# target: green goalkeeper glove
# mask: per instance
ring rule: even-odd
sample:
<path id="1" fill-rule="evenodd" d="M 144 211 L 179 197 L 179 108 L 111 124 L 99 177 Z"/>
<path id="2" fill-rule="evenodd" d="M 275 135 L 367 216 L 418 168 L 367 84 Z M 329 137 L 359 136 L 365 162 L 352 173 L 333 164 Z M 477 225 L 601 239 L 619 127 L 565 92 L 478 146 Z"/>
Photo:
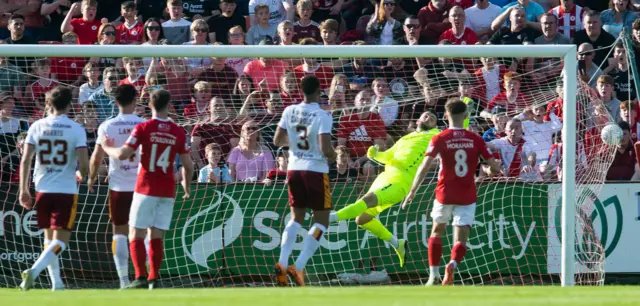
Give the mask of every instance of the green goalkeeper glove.
<path id="1" fill-rule="evenodd" d="M 374 146 L 369 147 L 367 153 L 367 157 L 370 159 L 375 159 L 375 157 L 378 153 L 379 151 L 379 147 L 378 145 L 374 145 Z"/>

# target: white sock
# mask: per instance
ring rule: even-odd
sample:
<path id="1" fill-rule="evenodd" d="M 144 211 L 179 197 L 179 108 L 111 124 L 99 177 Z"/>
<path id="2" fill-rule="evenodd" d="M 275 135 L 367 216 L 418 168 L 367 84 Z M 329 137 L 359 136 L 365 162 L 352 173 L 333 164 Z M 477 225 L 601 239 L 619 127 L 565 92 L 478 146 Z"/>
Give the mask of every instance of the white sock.
<path id="1" fill-rule="evenodd" d="M 303 247 L 302 251 L 296 261 L 295 263 L 297 271 L 302 271 L 310 258 L 315 253 L 319 246 L 319 242 L 323 235 L 326 231 L 326 228 L 322 224 L 315 223 L 311 228 L 308 233 L 304 238 L 303 243 Z"/>
<path id="2" fill-rule="evenodd" d="M 338 221 L 338 217 L 336 213 L 335 212 L 331 212 L 333 213 L 330 213 L 329 218 L 329 222 L 336 222 Z"/>
<path id="3" fill-rule="evenodd" d="M 292 252 L 294 244 L 296 240 L 298 231 L 302 226 L 298 223 L 291 219 L 287 224 L 282 234 L 280 255 L 279 260 L 280 265 L 285 269 L 288 267 L 288 260 Z"/>
<path id="4" fill-rule="evenodd" d="M 32 267 L 32 273 L 35 279 L 49 264 L 53 262 L 54 258 L 57 262 L 58 255 L 62 253 L 66 248 L 66 244 L 59 240 L 53 240 L 42 253 Z"/>
<path id="5" fill-rule="evenodd" d="M 430 278 L 433 277 L 438 276 L 440 275 L 439 270 L 440 267 L 438 266 L 430 266 Z"/>
<path id="6" fill-rule="evenodd" d="M 454 269 L 457 267 L 457 262 L 454 260 L 452 260 L 448 263 L 452 264 Z"/>
<path id="7" fill-rule="evenodd" d="M 49 276 L 50 280 L 52 284 L 52 288 L 54 288 L 59 284 L 63 284 L 60 273 L 60 262 L 59 264 L 60 258 L 55 258 L 57 259 L 52 261 L 47 265 L 47 269 Z M 45 249 L 50 245 L 52 241 L 47 239 L 44 240 L 44 245 Z"/>
<path id="8" fill-rule="evenodd" d="M 129 258 L 129 249 L 128 240 L 125 235 L 116 234 L 113 237 L 112 247 L 113 257 L 121 284 L 128 285 L 129 283 L 129 270 L 128 266 Z"/>
<path id="9" fill-rule="evenodd" d="M 400 246 L 399 245 L 397 237 L 394 234 L 388 242 L 390 244 L 396 249 Z"/>

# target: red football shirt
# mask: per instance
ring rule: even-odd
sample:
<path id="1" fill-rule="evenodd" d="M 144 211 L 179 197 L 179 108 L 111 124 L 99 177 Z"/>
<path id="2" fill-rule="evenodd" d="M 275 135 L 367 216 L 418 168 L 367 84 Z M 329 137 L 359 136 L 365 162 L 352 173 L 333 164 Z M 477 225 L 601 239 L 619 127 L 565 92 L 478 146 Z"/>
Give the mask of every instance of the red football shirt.
<path id="1" fill-rule="evenodd" d="M 322 91 L 329 88 L 334 75 L 333 69 L 318 64 L 318 67 L 312 71 L 304 71 L 303 65 L 295 67 L 293 71 L 297 79 L 301 80 L 304 76 L 311 75 L 315 75 L 320 81 L 320 87 Z"/>
<path id="2" fill-rule="evenodd" d="M 141 145 L 140 165 L 137 182 L 135 188 L 135 192 L 144 195 L 167 198 L 175 198 L 174 162 L 178 154 L 185 154 L 189 153 L 189 149 L 184 130 L 176 124 L 168 120 L 154 118 L 136 126 L 125 144 L 135 150 Z"/>
<path id="3" fill-rule="evenodd" d="M 439 39 L 441 41 L 445 39 L 451 41 L 453 45 L 473 45 L 477 43 L 478 39 L 476 33 L 468 27 L 465 27 L 462 35 L 458 37 L 454 34 L 452 29 L 449 29 L 442 33 Z"/>
<path id="4" fill-rule="evenodd" d="M 127 27 L 125 23 L 123 23 L 116 28 L 116 44 L 131 44 L 135 42 L 142 43 L 143 39 L 144 29 L 144 25 L 141 23 L 136 21 L 132 27 Z"/>
<path id="5" fill-rule="evenodd" d="M 122 80 L 118 83 L 118 85 L 129 84 L 134 86 L 139 95 L 141 91 L 144 87 L 146 84 L 145 79 L 142 75 L 135 80 L 131 81 L 128 77 Z"/>
<path id="6" fill-rule="evenodd" d="M 209 123 L 199 124 L 195 126 L 191 134 L 192 137 L 201 137 L 200 148 L 191 148 L 194 150 L 198 150 L 203 158 L 205 158 L 205 147 L 211 143 L 217 143 L 221 148 L 223 155 L 226 156 L 232 149 L 230 143 L 231 139 L 235 138 L 239 139 L 241 127 L 237 122 L 223 122 L 219 123 Z"/>
<path id="7" fill-rule="evenodd" d="M 98 38 L 98 32 L 101 25 L 101 21 L 96 19 L 90 22 L 85 20 L 82 18 L 75 18 L 70 21 L 70 23 L 78 37 L 78 44 L 93 44 L 97 42 Z"/>
<path id="8" fill-rule="evenodd" d="M 426 155 L 434 158 L 440 156 L 441 162 L 437 185 L 435 190 L 436 196 L 436 200 L 443 205 L 469 205 L 475 203 L 477 199 L 475 181 L 475 175 L 479 159 L 489 159 L 493 156 L 489 151 L 485 143 L 480 136 L 472 132 L 462 129 L 448 128 L 432 138 L 426 153 Z"/>
<path id="9" fill-rule="evenodd" d="M 63 82 L 68 83 L 72 83 L 78 80 L 79 77 L 83 74 L 83 70 L 86 63 L 87 63 L 87 59 L 82 57 L 71 57 L 69 58 L 57 58 L 51 59 L 51 73 L 56 75 L 56 79 Z"/>
<path id="10" fill-rule="evenodd" d="M 38 81 L 33 82 L 31 86 L 32 96 L 33 101 L 39 101 L 40 103 L 44 103 L 45 101 L 45 94 L 59 85 L 59 83 L 55 81 L 50 81 L 48 85 L 41 83 L 39 79 Z M 47 81 L 42 81 L 45 82 Z"/>
<path id="11" fill-rule="evenodd" d="M 506 91 L 503 91 L 494 97 L 487 106 L 487 110 L 492 110 L 496 106 L 501 106 L 506 108 L 507 112 L 511 114 L 517 112 L 522 112 L 527 107 L 531 105 L 531 101 L 529 100 L 527 96 L 522 93 L 518 93 L 518 95 L 515 102 L 508 101 Z"/>
<path id="12" fill-rule="evenodd" d="M 472 0 L 449 0 L 449 3 L 453 6 L 460 6 L 464 9 L 466 9 L 474 5 Z"/>
<path id="13" fill-rule="evenodd" d="M 360 119 L 357 114 L 341 117 L 337 134 L 338 138 L 347 138 L 347 146 L 350 150 L 350 155 L 353 157 L 361 157 L 366 155 L 368 148 L 374 144 L 374 139 L 386 139 L 386 129 L 383 121 L 379 115 L 374 113 L 369 113 L 368 118 Z"/>

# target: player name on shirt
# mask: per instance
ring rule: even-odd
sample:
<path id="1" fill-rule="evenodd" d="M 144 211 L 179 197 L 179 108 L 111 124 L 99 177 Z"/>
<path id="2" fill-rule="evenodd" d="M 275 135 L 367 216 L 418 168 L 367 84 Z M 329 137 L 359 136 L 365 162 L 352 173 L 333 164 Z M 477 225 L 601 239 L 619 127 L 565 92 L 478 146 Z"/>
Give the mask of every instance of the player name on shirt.
<path id="1" fill-rule="evenodd" d="M 134 187 L 136 183 L 139 159 L 138 158 L 139 154 L 135 154 L 133 157 L 127 160 L 121 160 L 109 157 L 109 189 L 121 192 L 129 192 L 134 191 Z M 119 115 L 102 123 L 98 129 L 98 142 L 106 136 L 114 140 L 114 144 L 118 147 L 124 145 L 132 131 L 137 125 L 144 122 L 145 120 L 133 114 L 119 114 Z"/>

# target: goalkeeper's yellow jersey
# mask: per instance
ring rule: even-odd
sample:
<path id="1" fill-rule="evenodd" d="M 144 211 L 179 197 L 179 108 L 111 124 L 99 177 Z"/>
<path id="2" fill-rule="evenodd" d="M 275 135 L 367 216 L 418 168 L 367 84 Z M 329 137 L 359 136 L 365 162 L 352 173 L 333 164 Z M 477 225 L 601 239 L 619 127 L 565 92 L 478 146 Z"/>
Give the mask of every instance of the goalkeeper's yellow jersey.
<path id="1" fill-rule="evenodd" d="M 393 147 L 386 151 L 380 152 L 376 155 L 375 159 L 385 164 L 385 172 L 380 175 L 384 175 L 391 180 L 396 180 L 399 182 L 411 184 L 417 172 L 418 168 L 424 160 L 427 148 L 432 138 L 441 131 L 436 128 L 427 131 L 413 132 L 401 138 L 395 143 Z"/>

